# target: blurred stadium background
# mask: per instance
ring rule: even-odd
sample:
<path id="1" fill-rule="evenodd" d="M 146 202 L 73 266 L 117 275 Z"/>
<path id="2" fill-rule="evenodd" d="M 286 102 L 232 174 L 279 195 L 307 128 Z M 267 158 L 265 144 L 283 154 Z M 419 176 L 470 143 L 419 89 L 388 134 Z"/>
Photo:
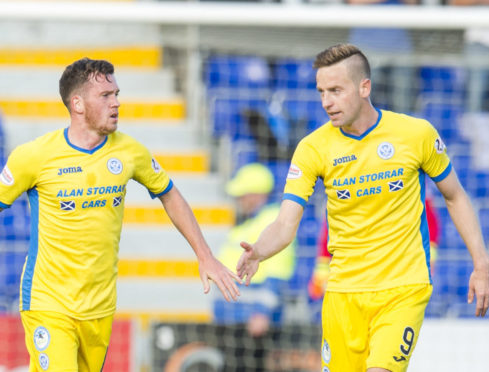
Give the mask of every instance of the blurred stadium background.
<path id="1" fill-rule="evenodd" d="M 280 199 L 291 150 L 300 138 L 327 121 L 317 96 L 312 59 L 320 51 L 333 44 L 350 40 L 369 41 L 364 50 L 374 66 L 374 102 L 379 108 L 398 109 L 430 120 L 438 129 L 446 143 L 454 165 L 479 214 L 485 240 L 489 240 L 489 83 L 482 92 L 482 105 L 475 112 L 468 105 L 470 67 L 489 68 L 489 58 L 471 58 L 464 53 L 468 27 L 489 27 L 488 7 L 457 8 L 430 0 L 413 7 L 360 7 L 324 0 L 240 3 L 131 1 L 30 2 L 0 0 L 0 166 L 15 146 L 53 129 L 67 126 L 69 118 L 57 95 L 58 80 L 66 64 L 85 56 L 107 59 L 114 63 L 121 92 L 120 130 L 132 135 L 148 146 L 190 203 L 215 254 L 235 219 L 233 204 L 224 193 L 223 184 L 238 167 L 252 161 L 261 161 L 273 169 L 277 182 L 274 198 Z M 254 342 L 238 328 L 213 326 L 211 314 L 212 295 L 219 295 L 216 289 L 204 296 L 192 250 L 169 223 L 158 202 L 152 202 L 136 183 L 129 185 L 119 262 L 118 310 L 105 371 L 224 371 L 233 354 L 233 347 Z M 428 188 L 437 207 L 441 225 L 438 260 L 434 271 L 434 292 L 410 371 L 489 371 L 489 321 L 472 319 L 475 306 L 466 304 L 467 284 L 473 264 L 449 217 L 441 197 L 428 181 Z M 299 247 L 295 273 L 283 294 L 287 305 L 284 324 L 267 342 L 267 367 L 269 371 L 319 371 L 320 303 L 308 299 L 306 287 L 314 264 L 320 228 L 324 217 L 324 196 L 320 185 L 307 207 L 298 233 Z M 28 247 L 29 211 L 26 198 L 21 198 L 0 215 L 0 371 L 25 371 L 28 363 L 17 308 L 20 274 Z"/>

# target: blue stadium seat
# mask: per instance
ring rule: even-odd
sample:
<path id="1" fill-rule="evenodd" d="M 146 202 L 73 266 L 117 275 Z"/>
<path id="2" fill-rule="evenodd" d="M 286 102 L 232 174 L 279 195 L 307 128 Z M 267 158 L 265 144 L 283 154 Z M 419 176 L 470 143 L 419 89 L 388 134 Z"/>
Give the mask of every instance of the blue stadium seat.
<path id="1" fill-rule="evenodd" d="M 205 72 L 205 82 L 207 89 L 218 88 L 268 88 L 270 84 L 270 69 L 267 61 L 263 58 L 255 56 L 241 56 L 218 55 L 210 57 L 207 61 Z"/>
<path id="2" fill-rule="evenodd" d="M 207 60 L 207 67 L 204 72 L 204 79 L 207 91 L 207 96 L 211 113 L 211 120 L 213 124 L 213 136 L 218 137 L 224 135 L 230 135 L 233 139 L 250 138 L 246 122 L 243 117 L 243 111 L 247 109 L 254 109 L 264 114 L 266 113 L 266 104 L 269 95 L 267 91 L 270 85 L 270 69 L 267 62 L 264 58 L 253 56 L 214 55 Z"/>
<path id="3" fill-rule="evenodd" d="M 440 241 L 439 245 L 440 249 L 450 249 L 465 250 L 465 244 L 459 234 L 449 215 L 448 211 L 446 207 L 438 208 L 438 213 L 440 220 L 441 231 L 440 237 Z"/>
<path id="4" fill-rule="evenodd" d="M 442 138 L 448 145 L 458 142 L 461 137 L 459 130 L 461 116 L 464 112 L 465 69 L 461 68 L 448 66 L 424 66 L 420 68 L 420 96 L 419 101 L 422 106 L 418 108 L 420 112 L 420 116 L 430 121 L 438 130 Z"/>
<path id="5" fill-rule="evenodd" d="M 313 60 L 307 59 L 297 59 L 287 58 L 285 59 L 279 59 L 275 61 L 274 82 L 273 81 L 274 89 L 279 90 L 283 89 L 288 90 L 301 90 L 306 89 L 316 91 L 316 72 L 313 68 Z"/>
<path id="6" fill-rule="evenodd" d="M 432 97 L 431 98 L 425 97 L 422 110 L 420 113 L 420 117 L 424 118 L 431 122 L 437 129 L 444 142 L 448 145 L 457 143 L 461 137 L 459 129 L 460 125 L 460 120 L 463 113 L 463 107 L 457 102 L 446 101 L 438 96 Z"/>
<path id="7" fill-rule="evenodd" d="M 489 172 L 485 171 L 475 171 L 472 179 L 468 180 L 467 188 L 471 195 L 472 196 L 477 199 L 485 199 L 489 197 Z"/>
<path id="8" fill-rule="evenodd" d="M 317 241 L 320 229 L 320 221 L 316 220 L 314 206 L 311 204 L 307 204 L 304 210 L 303 218 L 302 219 L 297 232 L 297 238 L 298 246 L 296 256 L 297 256 L 296 265 L 293 277 L 289 281 L 289 292 L 292 294 L 299 295 L 307 292 L 307 285 L 312 274 L 317 254 Z"/>
<path id="9" fill-rule="evenodd" d="M 437 264 L 435 273 L 433 279 L 433 292 L 430 300 L 427 306 L 425 313 L 427 317 L 441 317 L 445 316 L 448 306 L 448 299 L 447 295 L 448 291 L 448 286 L 445 284 L 444 279 L 443 272 L 445 268 L 442 261 L 440 261 L 440 264 Z"/>
<path id="10" fill-rule="evenodd" d="M 28 249 L 30 229 L 30 220 L 28 204 L 24 196 L 16 200 L 10 208 L 6 209 L 0 213 L 0 306 L 0 310 L 12 310 L 12 304 L 18 300 L 19 292 L 20 278 Z"/>
<path id="11" fill-rule="evenodd" d="M 473 181 L 474 174 L 473 165 L 473 160 L 469 150 L 464 154 L 457 154 L 450 157 L 451 163 L 452 161 L 453 168 L 456 172 L 459 179 L 463 187 L 470 193 L 469 186 Z"/>
<path id="12" fill-rule="evenodd" d="M 447 66 L 422 66 L 419 71 L 421 80 L 420 83 L 420 92 L 430 92 L 443 93 L 451 95 L 455 95 L 462 99 L 464 94 L 465 84 L 465 76 L 466 72 L 463 68 Z"/>
<path id="13" fill-rule="evenodd" d="M 232 160 L 231 163 L 233 166 L 235 171 L 245 165 L 250 163 L 259 162 L 258 154 L 256 144 L 253 139 L 249 138 L 238 138 L 233 140 L 232 144 L 231 153 Z"/>
<path id="14" fill-rule="evenodd" d="M 279 202 L 282 200 L 283 192 L 288 171 L 290 164 L 290 160 L 279 160 L 275 161 L 271 161 L 264 163 L 272 172 L 274 176 L 275 185 L 273 194 L 277 201 Z"/>
<path id="15" fill-rule="evenodd" d="M 479 211 L 479 218 L 483 235 L 486 242 L 489 242 L 489 208 L 481 208 Z"/>
<path id="16" fill-rule="evenodd" d="M 441 256 L 436 264 L 436 270 L 433 278 L 434 286 L 434 298 L 445 302 L 448 304 L 461 303 L 465 303 L 467 299 L 469 277 L 472 271 L 472 263 L 467 253 L 458 255 L 459 259 L 445 259 Z"/>
<path id="17" fill-rule="evenodd" d="M 307 133 L 309 133 L 329 120 L 320 102 L 319 96 L 316 96 L 312 99 L 288 98 L 283 103 L 283 107 L 289 119 L 305 127 Z"/>
<path id="18" fill-rule="evenodd" d="M 213 137 L 219 137 L 223 135 L 228 135 L 234 140 L 245 138 L 251 138 L 251 135 L 245 115 L 244 116 L 246 110 L 255 110 L 266 116 L 268 104 L 266 100 L 261 98 L 231 98 L 224 96 L 215 96 L 210 100 L 211 120 L 213 120 Z"/>

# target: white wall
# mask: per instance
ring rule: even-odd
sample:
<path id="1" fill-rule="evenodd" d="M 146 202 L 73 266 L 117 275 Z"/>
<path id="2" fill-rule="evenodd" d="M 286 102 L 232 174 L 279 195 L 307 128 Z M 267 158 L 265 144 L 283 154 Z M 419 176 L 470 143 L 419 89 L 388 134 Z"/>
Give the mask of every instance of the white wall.
<path id="1" fill-rule="evenodd" d="M 421 330 L 418 342 L 410 363 L 409 372 L 446 372 L 450 371 L 459 372 L 489 372 L 489 318 L 487 316 L 481 320 L 437 320 L 431 319 L 425 320 Z"/>

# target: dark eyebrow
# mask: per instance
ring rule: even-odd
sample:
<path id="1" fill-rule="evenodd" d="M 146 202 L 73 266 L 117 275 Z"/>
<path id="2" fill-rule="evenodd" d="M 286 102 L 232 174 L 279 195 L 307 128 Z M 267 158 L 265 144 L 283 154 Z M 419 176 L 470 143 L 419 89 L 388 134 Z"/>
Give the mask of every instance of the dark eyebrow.
<path id="1" fill-rule="evenodd" d="M 118 90 L 113 91 L 115 90 L 106 90 L 101 92 L 101 94 L 113 93 L 118 94 L 120 91 L 120 89 L 116 89 Z"/>

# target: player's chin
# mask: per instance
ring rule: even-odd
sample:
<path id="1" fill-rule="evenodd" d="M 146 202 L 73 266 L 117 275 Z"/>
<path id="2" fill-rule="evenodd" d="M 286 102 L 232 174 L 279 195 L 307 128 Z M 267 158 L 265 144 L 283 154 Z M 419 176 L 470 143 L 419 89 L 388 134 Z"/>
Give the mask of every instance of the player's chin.
<path id="1" fill-rule="evenodd" d="M 331 120 L 331 125 L 336 128 L 340 128 L 344 126 L 343 122 L 338 120 Z"/>
<path id="2" fill-rule="evenodd" d="M 116 131 L 118 127 L 118 121 L 116 120 L 111 120 L 106 126 L 106 134 L 108 134 L 112 133 Z"/>

